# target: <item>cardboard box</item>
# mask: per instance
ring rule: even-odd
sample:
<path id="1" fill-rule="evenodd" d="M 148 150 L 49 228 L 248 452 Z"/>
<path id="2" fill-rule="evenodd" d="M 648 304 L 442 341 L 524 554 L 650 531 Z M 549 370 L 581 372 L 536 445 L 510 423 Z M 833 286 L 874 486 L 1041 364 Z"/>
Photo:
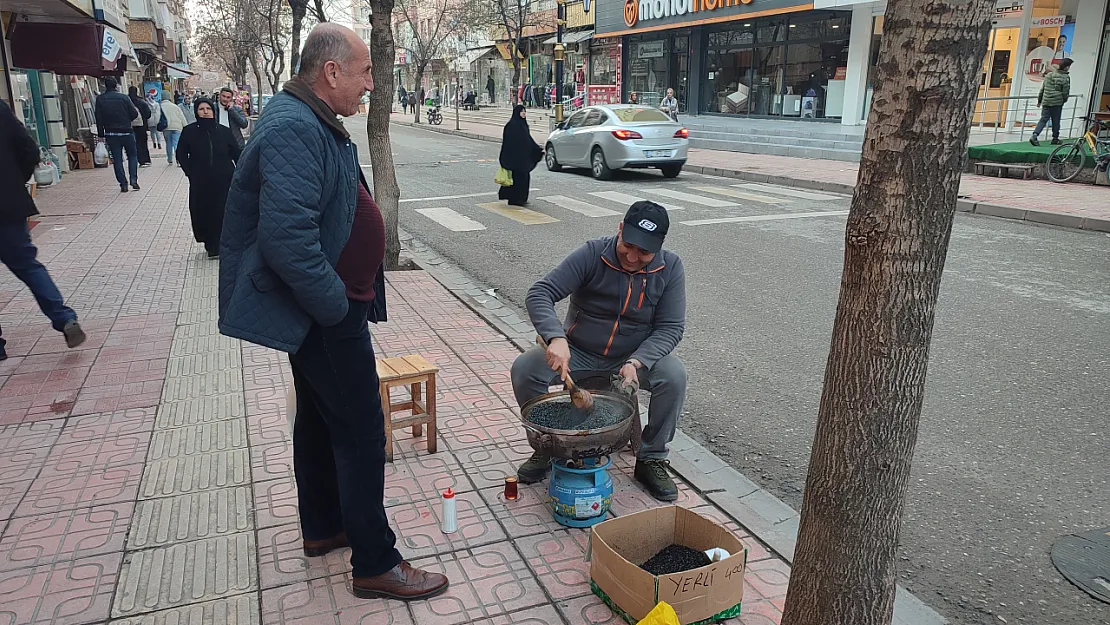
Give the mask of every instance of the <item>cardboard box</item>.
<path id="1" fill-rule="evenodd" d="M 95 165 L 92 152 L 83 152 L 78 154 L 78 169 L 93 169 Z"/>
<path id="2" fill-rule="evenodd" d="M 673 607 L 683 625 L 724 619 L 739 616 L 744 590 L 743 580 L 748 554 L 747 547 L 726 528 L 683 507 L 670 506 L 652 509 L 606 521 L 593 527 L 590 546 L 591 589 L 618 615 L 633 625 L 645 617 L 659 601 L 665 601 Z M 655 577 L 638 566 L 670 544 L 679 544 L 703 551 L 718 547 L 733 554 L 728 558 L 698 569 Z"/>
<path id="3" fill-rule="evenodd" d="M 79 153 L 88 151 L 84 143 L 78 140 L 66 140 L 65 144 L 67 152 L 74 152 Z"/>

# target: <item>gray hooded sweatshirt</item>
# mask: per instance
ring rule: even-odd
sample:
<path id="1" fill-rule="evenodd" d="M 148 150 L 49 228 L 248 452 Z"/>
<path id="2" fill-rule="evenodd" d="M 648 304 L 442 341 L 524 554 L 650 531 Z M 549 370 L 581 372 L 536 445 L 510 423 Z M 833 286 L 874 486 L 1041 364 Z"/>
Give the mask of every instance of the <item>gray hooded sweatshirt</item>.
<path id="1" fill-rule="evenodd" d="M 546 340 L 565 338 L 576 347 L 588 353 L 612 359 L 636 359 L 649 369 L 659 360 L 674 350 L 684 334 L 686 304 L 684 267 L 678 255 L 665 249 L 660 251 L 649 265 L 634 274 L 622 269 L 616 254 L 617 236 L 590 241 L 570 254 L 554 269 L 530 288 L 526 298 L 526 305 L 531 320 L 538 333 Z M 570 303 L 566 320 L 560 325 L 554 304 L 570 296 Z"/>

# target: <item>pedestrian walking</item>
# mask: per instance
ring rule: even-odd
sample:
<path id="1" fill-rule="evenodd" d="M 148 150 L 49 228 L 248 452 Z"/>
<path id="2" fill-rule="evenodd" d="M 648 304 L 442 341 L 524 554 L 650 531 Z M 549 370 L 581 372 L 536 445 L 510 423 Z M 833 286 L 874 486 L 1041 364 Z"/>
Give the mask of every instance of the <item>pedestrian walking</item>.
<path id="1" fill-rule="evenodd" d="M 40 149 L 34 139 L 5 102 L 0 98 L 0 197 L 4 198 L 0 203 L 0 261 L 30 289 L 42 312 L 49 318 L 54 329 L 62 333 L 69 348 L 74 348 L 86 341 L 86 335 L 78 322 L 76 313 L 64 303 L 63 297 L 46 269 L 37 259 L 37 250 L 31 240 L 27 218 L 39 213 L 25 184 L 40 161 Z M 0 328 L 0 360 L 7 359 L 6 344 Z"/>
<path id="2" fill-rule="evenodd" d="M 1060 144 L 1060 130 L 1062 111 L 1063 107 L 1070 95 L 1070 77 L 1069 70 L 1074 61 L 1070 57 L 1060 60 L 1057 69 L 1047 75 L 1038 94 L 1038 106 L 1042 106 L 1042 115 L 1033 132 L 1030 143 L 1035 146 L 1040 146 L 1038 137 L 1050 120 L 1052 125 L 1053 145 Z"/>
<path id="3" fill-rule="evenodd" d="M 194 101 L 196 97 L 203 97 L 201 96 L 187 96 L 179 107 L 184 117 L 186 125 L 196 121 L 193 107 Z"/>
<path id="4" fill-rule="evenodd" d="M 399 85 L 398 90 L 398 101 L 401 106 L 405 107 L 407 103 L 407 94 L 405 89 L 403 85 Z"/>
<path id="5" fill-rule="evenodd" d="M 426 92 L 424 87 L 420 85 L 418 93 L 418 106 L 423 106 L 426 102 Z"/>
<path id="6" fill-rule="evenodd" d="M 178 105 L 171 101 L 168 92 L 164 92 L 161 110 L 165 124 L 163 130 L 167 160 L 171 166 L 174 162 L 174 155 L 176 151 L 181 132 L 187 123 L 186 119 L 181 109 Z"/>
<path id="7" fill-rule="evenodd" d="M 154 96 L 147 93 L 146 100 L 151 110 L 151 116 L 148 122 L 148 131 L 153 143 L 155 149 L 162 149 L 162 133 L 158 129 L 162 116 L 160 103 L 155 100 Z"/>
<path id="8" fill-rule="evenodd" d="M 216 105 L 208 98 L 198 98 L 194 104 L 196 122 L 188 125 L 182 130 L 176 153 L 177 159 L 190 182 L 189 199 L 189 208 L 193 232 L 196 241 L 203 244 L 209 258 L 219 257 L 220 242 L 226 202 L 236 164 L 242 148 L 230 129 L 216 122 Z"/>
<path id="9" fill-rule="evenodd" d="M 219 125 L 228 128 L 235 139 L 240 149 L 244 144 L 243 130 L 248 127 L 248 121 L 241 107 L 234 104 L 234 92 L 226 87 L 221 89 L 218 96 L 219 104 L 217 112 Z"/>
<path id="10" fill-rule="evenodd" d="M 590 241 L 573 252 L 528 291 L 526 298 L 528 314 L 538 334 L 547 342 L 547 348 L 533 348 L 517 357 L 511 368 L 511 380 L 515 396 L 520 406 L 547 392 L 550 384 L 587 371 L 619 374 L 621 388 L 642 387 L 651 391 L 648 419 L 637 454 L 634 476 L 656 500 L 675 501 L 679 492 L 667 469 L 668 444 L 672 441 L 684 404 L 687 382 L 686 367 L 673 352 L 683 336 L 686 319 L 685 273 L 680 256 L 661 247 L 669 230 L 669 216 L 663 207 L 649 200 L 632 203 L 615 235 Z M 519 481 L 527 484 L 542 480 L 550 470 L 552 458 L 538 451 L 517 470 Z M 569 296 L 570 300 L 566 321 L 559 322 L 555 304 Z"/>
<path id="11" fill-rule="evenodd" d="M 495 84 L 492 75 L 487 77 L 486 88 L 489 97 L 489 101 L 491 105 L 495 103 Z"/>
<path id="12" fill-rule="evenodd" d="M 673 120 L 677 123 L 678 121 L 678 112 L 679 104 L 673 88 L 667 88 L 666 95 L 661 102 L 659 108 Z"/>
<path id="13" fill-rule="evenodd" d="M 105 139 L 113 164 L 115 176 L 123 193 L 128 192 L 128 174 L 132 188 L 139 191 L 137 148 L 132 123 L 140 114 L 128 96 L 117 91 L 118 83 L 114 77 L 107 77 L 103 79 L 105 90 L 96 100 L 94 115 L 99 135 Z M 125 173 L 123 160 L 126 151 L 128 168 Z"/>
<path id="14" fill-rule="evenodd" d="M 522 105 L 515 105 L 511 119 L 504 127 L 499 162 L 502 167 L 512 172 L 514 183 L 510 186 L 502 186 L 499 191 L 499 199 L 506 200 L 509 205 L 522 207 L 527 205 L 530 185 L 530 173 L 543 158 L 544 152 L 531 136 L 527 120 L 526 108 Z"/>
<path id="15" fill-rule="evenodd" d="M 356 115 L 362 94 L 374 88 L 368 47 L 352 30 L 333 23 L 317 24 L 305 41 L 298 73 L 271 99 L 238 165 L 228 200 L 221 248 L 219 326 L 221 333 L 289 353 L 296 398 L 293 450 L 304 554 L 311 558 L 350 545 L 353 593 L 360 598 L 383 597 L 409 601 L 439 594 L 449 586 L 445 575 L 415 569 L 401 558 L 384 506 L 386 441 L 374 352 L 367 322 L 385 321 L 384 255 L 386 234 L 383 219 L 360 169 L 357 147 L 337 116 Z"/>
<path id="16" fill-rule="evenodd" d="M 410 113 L 415 115 L 417 111 L 417 96 L 415 92 L 410 91 L 407 96 L 408 100 L 408 108 Z"/>
<path id="17" fill-rule="evenodd" d="M 137 87 L 131 86 L 129 90 L 129 97 L 133 104 L 139 112 L 139 117 L 132 121 L 132 126 L 136 142 L 137 161 L 140 167 L 150 167 L 151 161 L 149 148 L 148 125 L 152 114 L 150 107 L 144 99 L 139 96 Z"/>

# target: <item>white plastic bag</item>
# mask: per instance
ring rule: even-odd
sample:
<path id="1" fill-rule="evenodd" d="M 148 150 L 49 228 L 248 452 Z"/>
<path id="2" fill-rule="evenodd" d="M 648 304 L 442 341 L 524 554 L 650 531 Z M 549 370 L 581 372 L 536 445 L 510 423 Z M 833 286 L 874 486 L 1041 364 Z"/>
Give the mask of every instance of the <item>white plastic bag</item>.
<path id="1" fill-rule="evenodd" d="M 705 553 L 709 558 L 713 562 L 717 562 L 726 559 L 731 556 L 729 552 L 721 548 L 711 548 L 713 549 L 706 550 Z"/>
<path id="2" fill-rule="evenodd" d="M 104 142 L 98 142 L 93 152 L 94 165 L 99 166 L 104 166 L 108 164 L 109 158 L 108 150 Z"/>

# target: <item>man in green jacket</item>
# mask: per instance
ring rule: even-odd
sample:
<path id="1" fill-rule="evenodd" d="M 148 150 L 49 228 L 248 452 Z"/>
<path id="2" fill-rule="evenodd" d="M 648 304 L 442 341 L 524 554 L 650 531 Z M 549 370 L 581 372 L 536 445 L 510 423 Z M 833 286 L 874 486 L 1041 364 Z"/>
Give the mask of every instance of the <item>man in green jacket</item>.
<path id="1" fill-rule="evenodd" d="M 1047 123 L 1051 120 L 1053 137 L 1052 144 L 1060 144 L 1060 129 L 1062 109 L 1070 94 L 1070 80 L 1069 69 L 1073 62 L 1071 58 L 1064 58 L 1059 63 L 1058 68 L 1046 76 L 1038 96 L 1038 106 L 1042 106 L 1042 116 L 1034 130 L 1030 142 L 1034 147 L 1039 145 L 1038 135 L 1043 131 Z"/>

